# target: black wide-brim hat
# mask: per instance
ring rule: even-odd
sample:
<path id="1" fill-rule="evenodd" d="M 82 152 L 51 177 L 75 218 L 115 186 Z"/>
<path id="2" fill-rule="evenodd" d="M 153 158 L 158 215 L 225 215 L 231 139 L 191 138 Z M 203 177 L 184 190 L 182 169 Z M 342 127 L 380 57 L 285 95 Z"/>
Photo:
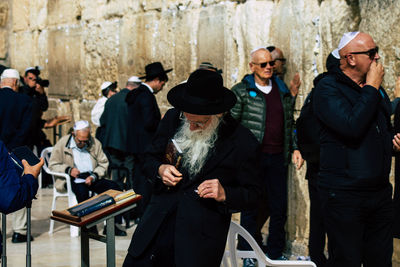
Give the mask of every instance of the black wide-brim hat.
<path id="1" fill-rule="evenodd" d="M 146 74 L 147 75 L 139 77 L 139 79 L 144 79 L 149 80 L 158 77 L 164 77 L 166 76 L 168 78 L 166 74 L 171 71 L 172 71 L 172 67 L 171 69 L 164 70 L 163 65 L 159 62 L 155 62 L 145 66 L 145 70 Z"/>
<path id="2" fill-rule="evenodd" d="M 222 76 L 216 72 L 208 70 L 199 69 L 193 72 L 189 77 L 187 82 L 177 85 L 168 92 L 167 98 L 171 105 L 180 110 L 191 114 L 202 115 L 213 115 L 225 112 L 231 109 L 235 104 L 237 100 L 235 94 L 230 90 L 224 87 Z"/>

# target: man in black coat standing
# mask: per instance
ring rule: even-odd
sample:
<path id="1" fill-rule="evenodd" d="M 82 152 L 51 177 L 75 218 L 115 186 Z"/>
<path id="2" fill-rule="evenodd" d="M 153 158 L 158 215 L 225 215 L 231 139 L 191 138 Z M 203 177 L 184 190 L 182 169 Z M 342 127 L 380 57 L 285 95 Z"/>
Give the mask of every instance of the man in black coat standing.
<path id="1" fill-rule="evenodd" d="M 328 239 L 329 257 L 327 266 L 355 267 L 364 266 L 392 266 L 391 260 L 393 251 L 392 224 L 393 211 L 392 204 L 392 189 L 389 178 L 392 155 L 392 149 L 400 150 L 400 134 L 393 137 L 390 119 L 391 109 L 389 98 L 381 85 L 385 71 L 379 61 L 378 48 L 370 35 L 360 32 L 351 32 L 344 34 L 339 44 L 340 68 L 324 77 L 316 86 L 313 100 L 315 113 L 321 122 L 320 149 L 319 192 Z"/>
<path id="2" fill-rule="evenodd" d="M 261 185 L 258 177 L 257 152 L 259 144 L 249 130 L 238 123 L 229 113 L 236 101 L 235 95 L 228 89 L 224 87 L 221 75 L 210 70 L 197 70 L 191 74 L 187 82 L 174 87 L 168 94 L 168 100 L 175 108 L 169 110 L 164 117 L 145 156 L 143 167 L 144 174 L 153 185 L 154 191 L 150 202 L 134 234 L 123 267 L 140 266 L 215 267 L 220 265 L 224 251 L 232 213 L 251 208 L 261 195 Z M 174 148 L 179 152 L 173 154 Z"/>
<path id="3" fill-rule="evenodd" d="M 132 178 L 134 163 L 133 154 L 129 152 L 128 145 L 128 132 L 129 122 L 128 106 L 125 100 L 128 93 L 140 86 L 141 80 L 135 76 L 131 76 L 126 83 L 126 87 L 119 92 L 108 99 L 105 104 L 104 110 L 100 118 L 100 124 L 103 129 L 102 145 L 110 161 L 111 175 L 112 179 L 118 183 L 121 188 L 132 188 Z M 125 176 L 127 180 L 125 184 L 123 180 Z"/>
<path id="4" fill-rule="evenodd" d="M 145 79 L 145 82 L 138 87 L 127 94 L 126 101 L 128 104 L 128 151 L 134 155 L 134 161 L 135 167 L 133 177 L 133 189 L 138 193 L 142 195 L 143 199 L 138 203 L 137 216 L 140 218 L 143 213 L 150 198 L 151 192 L 151 187 L 142 173 L 141 166 L 143 159 L 143 155 L 154 135 L 161 119 L 161 114 L 156 99 L 154 95 L 161 91 L 168 80 L 167 73 L 171 71 L 172 69 L 165 70 L 160 62 L 155 62 L 145 66 L 146 76 L 140 77 L 140 79 Z"/>

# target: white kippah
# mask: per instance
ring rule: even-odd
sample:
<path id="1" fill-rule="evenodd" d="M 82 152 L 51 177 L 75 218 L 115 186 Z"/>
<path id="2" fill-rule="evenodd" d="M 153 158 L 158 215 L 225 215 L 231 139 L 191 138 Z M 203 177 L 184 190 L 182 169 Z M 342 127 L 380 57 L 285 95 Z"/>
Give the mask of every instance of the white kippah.
<path id="1" fill-rule="evenodd" d="M 357 36 L 360 32 L 356 31 L 358 32 L 348 32 L 344 33 L 339 43 L 338 50 L 339 51 L 344 47 Z"/>
<path id="2" fill-rule="evenodd" d="M 104 82 L 103 82 L 101 86 L 101 90 L 103 90 L 110 86 L 112 83 L 108 81 Z"/>
<path id="3" fill-rule="evenodd" d="M 336 49 L 331 52 L 331 53 L 336 59 L 340 59 L 339 51 L 340 50 Z"/>
<path id="4" fill-rule="evenodd" d="M 34 70 L 36 68 L 32 67 L 29 67 L 25 69 L 25 73 L 26 72 L 30 70 Z"/>
<path id="5" fill-rule="evenodd" d="M 19 72 L 17 70 L 13 69 L 6 69 L 6 71 L 5 69 L 1 75 L 1 79 L 8 78 L 12 78 L 19 79 L 20 77 Z"/>
<path id="6" fill-rule="evenodd" d="M 265 46 L 261 46 L 257 47 L 252 50 L 251 50 L 250 54 L 252 54 L 257 51 L 261 49 L 267 50 Z"/>
<path id="7" fill-rule="evenodd" d="M 84 120 L 80 120 L 80 121 L 75 122 L 74 127 L 73 126 L 74 131 L 83 130 L 81 129 L 89 128 L 90 126 L 88 121 Z"/>
<path id="8" fill-rule="evenodd" d="M 128 83 L 129 82 L 141 83 L 142 81 L 136 76 L 132 76 L 128 79 Z"/>

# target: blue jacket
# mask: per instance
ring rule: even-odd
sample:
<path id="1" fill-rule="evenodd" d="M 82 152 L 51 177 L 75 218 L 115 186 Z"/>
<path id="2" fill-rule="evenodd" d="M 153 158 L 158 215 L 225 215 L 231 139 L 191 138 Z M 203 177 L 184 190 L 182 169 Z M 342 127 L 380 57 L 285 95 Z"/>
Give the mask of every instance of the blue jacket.
<path id="1" fill-rule="evenodd" d="M 0 212 L 8 214 L 24 207 L 34 198 L 37 192 L 38 188 L 38 181 L 30 174 L 25 175 L 21 176 L 22 170 L 17 167 L 9 155 L 4 143 L 0 139 Z"/>
<path id="2" fill-rule="evenodd" d="M 383 88 L 377 89 L 371 86 L 367 85 L 362 88 L 338 69 L 336 72 L 329 74 L 319 82 L 315 89 L 313 102 L 315 111 L 321 123 L 320 142 L 320 160 L 319 185 L 323 187 L 344 190 L 362 191 L 379 190 L 389 185 L 389 177 L 392 155 L 392 143 L 393 133 L 390 119 L 391 111 L 390 101 Z"/>

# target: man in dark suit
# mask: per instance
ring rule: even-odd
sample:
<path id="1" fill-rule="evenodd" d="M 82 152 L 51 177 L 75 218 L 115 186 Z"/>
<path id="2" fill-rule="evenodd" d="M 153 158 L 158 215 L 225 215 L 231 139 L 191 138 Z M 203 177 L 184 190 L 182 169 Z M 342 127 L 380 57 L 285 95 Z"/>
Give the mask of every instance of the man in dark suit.
<path id="1" fill-rule="evenodd" d="M 144 173 L 153 186 L 154 191 L 150 202 L 134 234 L 123 266 L 149 266 L 206 267 L 220 266 L 225 246 L 232 213 L 248 209 L 256 204 L 261 192 L 257 163 L 257 155 L 258 143 L 250 131 L 239 124 L 228 112 L 236 102 L 236 97 L 229 89 L 225 88 L 220 74 L 207 70 L 197 70 L 191 74 L 187 82 L 174 87 L 168 94 L 168 101 L 175 107 L 167 112 L 160 124 L 146 155 L 143 166 Z M 164 160 L 166 149 L 174 143 L 182 150 L 182 160 L 173 166 Z"/>
<path id="2" fill-rule="evenodd" d="M 126 83 L 126 87 L 116 94 L 108 99 L 105 105 L 104 111 L 100 119 L 100 124 L 103 129 L 103 137 L 102 144 L 106 153 L 109 157 L 110 162 L 111 174 L 112 179 L 118 183 L 121 188 L 132 188 L 132 177 L 134 165 L 133 155 L 129 152 L 127 144 L 128 144 L 128 123 L 129 119 L 128 114 L 128 106 L 125 100 L 128 93 L 136 88 L 141 84 L 141 80 L 135 76 L 131 76 Z M 126 185 L 123 180 L 125 176 L 127 178 Z"/>
<path id="3" fill-rule="evenodd" d="M 133 189 L 138 193 L 142 195 L 143 199 L 138 203 L 137 216 L 140 218 L 150 198 L 151 192 L 151 186 L 146 180 L 142 173 L 141 166 L 143 155 L 147 147 L 150 143 L 155 133 L 161 118 L 160 111 L 156 99 L 154 95 L 161 91 L 168 80 L 167 73 L 171 71 L 172 69 L 165 70 L 160 62 L 156 62 L 150 64 L 145 67 L 146 75 L 139 78 L 146 80 L 136 89 L 131 91 L 127 94 L 126 101 L 128 104 L 128 112 L 129 116 L 128 127 L 128 151 L 134 155 L 134 160 L 135 168 L 133 176 Z"/>
<path id="4" fill-rule="evenodd" d="M 17 70 L 13 69 L 5 69 L 1 76 L 0 103 L 0 138 L 4 143 L 8 150 L 24 145 L 27 145 L 29 137 L 32 118 L 32 100 L 26 95 L 18 93 L 20 76 Z M 27 238 L 26 232 L 27 228 L 27 222 L 26 209 L 20 209 L 14 213 L 12 218 L 13 224 L 13 231 L 12 242 L 17 243 L 26 242 Z"/>

